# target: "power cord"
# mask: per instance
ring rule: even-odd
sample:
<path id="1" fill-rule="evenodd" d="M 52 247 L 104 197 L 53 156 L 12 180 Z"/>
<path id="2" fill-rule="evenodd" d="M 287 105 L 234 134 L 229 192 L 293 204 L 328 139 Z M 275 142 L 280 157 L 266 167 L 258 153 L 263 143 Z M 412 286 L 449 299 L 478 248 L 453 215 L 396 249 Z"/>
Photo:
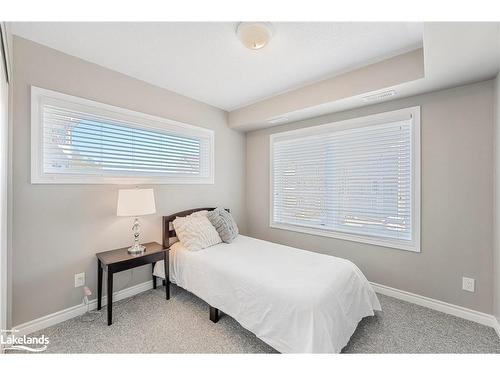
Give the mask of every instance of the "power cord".
<path id="1" fill-rule="evenodd" d="M 98 311 L 96 310 L 91 311 L 88 297 L 92 294 L 88 287 L 84 287 L 84 292 L 83 303 L 86 308 L 86 313 L 82 314 L 80 318 L 82 322 L 87 323 L 93 322 L 104 317 L 103 310 Z M 123 302 L 119 302 L 116 307 L 118 308 L 114 315 L 116 318 L 120 318 L 124 312 L 123 308 L 136 298 L 136 295 L 128 298 Z M 124 289 L 128 288 L 131 284 L 134 278 L 133 275 L 133 270 L 131 268 L 130 277 L 128 281 L 123 288 Z"/>

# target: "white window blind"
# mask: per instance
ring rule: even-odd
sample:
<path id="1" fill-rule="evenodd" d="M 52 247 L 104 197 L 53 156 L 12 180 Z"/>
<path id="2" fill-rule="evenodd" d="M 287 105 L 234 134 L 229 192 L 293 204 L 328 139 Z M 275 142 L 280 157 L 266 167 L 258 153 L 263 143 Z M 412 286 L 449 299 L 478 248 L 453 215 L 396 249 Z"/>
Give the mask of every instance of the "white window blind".
<path id="1" fill-rule="evenodd" d="M 33 140 L 35 150 L 34 171 L 35 182 L 114 182 L 197 183 L 209 183 L 213 181 L 213 133 L 207 130 L 109 106 L 41 89 L 33 88 L 34 122 L 32 126 L 36 134 Z"/>
<path id="2" fill-rule="evenodd" d="M 419 163 L 416 159 L 419 135 L 414 115 L 415 109 L 411 111 L 399 111 L 386 116 L 382 115 L 302 130 L 275 134 L 271 141 L 272 155 L 272 202 L 271 225 L 347 239 L 418 251 L 419 219 L 416 196 L 419 192 Z"/>

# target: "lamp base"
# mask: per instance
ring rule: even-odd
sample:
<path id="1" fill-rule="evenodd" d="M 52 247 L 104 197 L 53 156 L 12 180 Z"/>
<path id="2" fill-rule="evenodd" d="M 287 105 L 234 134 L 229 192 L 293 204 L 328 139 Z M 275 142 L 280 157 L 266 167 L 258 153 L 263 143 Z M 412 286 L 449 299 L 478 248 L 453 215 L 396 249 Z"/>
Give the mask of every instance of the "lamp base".
<path id="1" fill-rule="evenodd" d="M 139 255 L 143 254 L 146 248 L 145 247 L 145 246 L 138 244 L 136 244 L 134 245 L 128 249 L 128 253 L 134 255 Z"/>

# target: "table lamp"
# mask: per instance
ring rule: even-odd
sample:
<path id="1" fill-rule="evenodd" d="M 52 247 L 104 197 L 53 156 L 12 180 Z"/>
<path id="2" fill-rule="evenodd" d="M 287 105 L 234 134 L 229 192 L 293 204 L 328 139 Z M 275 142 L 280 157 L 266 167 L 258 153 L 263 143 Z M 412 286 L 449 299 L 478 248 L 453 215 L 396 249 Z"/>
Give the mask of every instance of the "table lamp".
<path id="1" fill-rule="evenodd" d="M 153 214 L 156 212 L 154 194 L 153 189 L 119 189 L 118 193 L 117 212 L 117 216 L 124 216 L 135 217 L 134 223 L 132 229 L 134 237 L 134 244 L 128 250 L 129 253 L 135 255 L 144 253 L 145 247 L 139 244 L 140 230 L 140 226 L 138 216 Z"/>

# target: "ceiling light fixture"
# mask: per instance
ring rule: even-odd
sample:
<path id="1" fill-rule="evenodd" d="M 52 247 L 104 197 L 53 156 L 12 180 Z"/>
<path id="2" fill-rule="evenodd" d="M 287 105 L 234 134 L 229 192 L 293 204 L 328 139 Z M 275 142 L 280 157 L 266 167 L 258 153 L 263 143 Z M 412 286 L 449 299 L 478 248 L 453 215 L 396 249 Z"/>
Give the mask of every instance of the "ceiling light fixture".
<path id="1" fill-rule="evenodd" d="M 271 39 L 273 35 L 273 29 L 271 24 L 267 22 L 242 22 L 237 25 L 236 34 L 244 46 L 250 49 L 255 50 L 261 49 L 267 45 Z"/>

